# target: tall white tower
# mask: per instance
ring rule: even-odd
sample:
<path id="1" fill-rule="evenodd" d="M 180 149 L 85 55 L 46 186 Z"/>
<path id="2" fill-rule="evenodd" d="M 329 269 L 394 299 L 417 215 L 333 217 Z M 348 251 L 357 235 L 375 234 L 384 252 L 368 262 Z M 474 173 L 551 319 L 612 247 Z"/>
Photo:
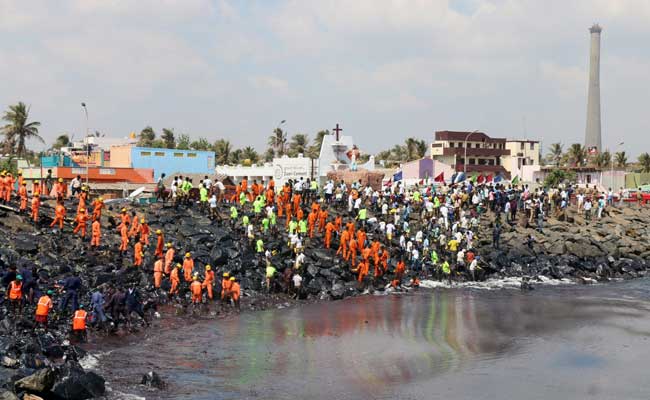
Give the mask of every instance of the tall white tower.
<path id="1" fill-rule="evenodd" d="M 595 147 L 598 151 L 602 151 L 601 142 L 601 117 L 600 94 L 600 40 L 602 29 L 598 24 L 594 24 L 590 29 L 590 67 L 588 92 L 587 115 L 585 137 L 585 147 L 589 150 Z"/>

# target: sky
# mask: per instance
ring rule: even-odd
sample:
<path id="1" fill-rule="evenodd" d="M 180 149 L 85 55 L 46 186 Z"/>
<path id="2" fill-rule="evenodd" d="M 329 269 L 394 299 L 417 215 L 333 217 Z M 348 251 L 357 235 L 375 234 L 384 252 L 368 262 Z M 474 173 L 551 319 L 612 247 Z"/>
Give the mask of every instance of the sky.
<path id="1" fill-rule="evenodd" d="M 0 110 L 21 100 L 31 106 L 31 117 L 42 123 L 41 134 L 49 146 L 61 132 L 83 137 L 85 118 L 80 102 L 88 104 L 89 128 L 117 138 L 151 125 L 159 132 L 164 126 L 194 138 L 229 139 L 236 147 L 252 145 L 262 152 L 272 131 L 282 119 L 288 134 L 305 133 L 313 137 L 317 131 L 341 124 L 344 134 L 352 135 L 363 152 L 374 153 L 414 136 L 431 142 L 435 130 L 481 130 L 494 137 L 540 139 L 545 150 L 553 141 L 566 145 L 584 141 L 589 53 L 589 27 L 596 21 L 602 26 L 601 88 L 603 148 L 626 151 L 633 157 L 650 149 L 648 107 L 650 103 L 650 0 L 245 0 L 41 0 L 0 0 Z M 44 147 L 32 142 L 32 149 Z"/>

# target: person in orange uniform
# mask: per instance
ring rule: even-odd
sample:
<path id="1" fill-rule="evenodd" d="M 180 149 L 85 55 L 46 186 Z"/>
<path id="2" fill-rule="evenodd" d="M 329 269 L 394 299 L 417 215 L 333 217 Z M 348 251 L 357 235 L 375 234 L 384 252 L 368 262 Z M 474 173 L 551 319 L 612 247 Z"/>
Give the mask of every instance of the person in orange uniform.
<path id="1" fill-rule="evenodd" d="M 330 221 L 329 223 L 328 221 L 325 227 L 325 237 L 324 241 L 325 247 L 326 249 L 330 249 L 331 243 L 332 234 L 335 229 L 335 228 L 334 224 Z"/>
<path id="2" fill-rule="evenodd" d="M 398 262 L 396 266 L 395 273 L 395 280 L 397 280 L 399 286 L 401 283 L 402 279 L 405 272 L 405 263 L 403 258 L 401 258 Z"/>
<path id="3" fill-rule="evenodd" d="M 64 182 L 62 178 L 59 178 L 53 189 L 54 189 L 54 197 L 59 201 L 63 201 L 65 198 L 67 194 L 67 187 Z"/>
<path id="4" fill-rule="evenodd" d="M 154 254 L 155 257 L 163 257 L 164 245 L 164 237 L 162 232 L 160 229 L 156 230 L 157 242 L 156 248 Z"/>
<path id="5" fill-rule="evenodd" d="M 335 224 L 335 229 L 337 232 L 341 232 L 342 224 L 342 218 L 340 215 L 335 218 L 334 226 Z"/>
<path id="6" fill-rule="evenodd" d="M 207 294 L 207 296 L 209 300 L 213 300 L 213 295 L 214 273 L 210 265 L 206 265 L 205 268 L 205 275 L 204 280 L 202 284 L 203 287 L 206 288 Z"/>
<path id="7" fill-rule="evenodd" d="M 287 203 L 289 202 L 285 203 L 286 224 L 287 228 L 288 227 L 292 216 L 292 208 L 291 203 Z"/>
<path id="8" fill-rule="evenodd" d="M 202 286 L 200 282 L 198 280 L 198 276 L 194 276 L 190 285 L 191 297 L 192 295 L 191 299 L 193 304 L 197 304 L 201 303 L 202 299 Z"/>
<path id="9" fill-rule="evenodd" d="M 318 213 L 313 211 L 308 215 L 308 226 L 309 238 L 313 238 L 314 229 L 317 221 L 318 219 Z"/>
<path id="10" fill-rule="evenodd" d="M 120 246 L 119 251 L 123 253 L 124 254 L 127 250 L 129 241 L 128 232 L 128 225 L 124 223 L 123 222 L 120 226 L 121 243 Z"/>
<path id="11" fill-rule="evenodd" d="M 20 199 L 20 205 L 19 209 L 21 213 L 22 213 L 26 212 L 27 206 L 27 199 L 28 201 L 26 182 L 23 182 L 20 186 L 18 190 L 18 194 Z"/>
<path id="12" fill-rule="evenodd" d="M 81 208 L 86 209 L 86 205 L 88 196 L 88 191 L 87 187 L 83 186 L 79 195 L 78 212 Z"/>
<path id="13" fill-rule="evenodd" d="M 230 277 L 229 281 L 230 283 L 230 295 L 234 303 L 234 304 L 238 311 L 240 311 L 240 304 L 241 288 L 239 283 L 237 282 L 235 277 Z"/>
<path id="14" fill-rule="evenodd" d="M 97 248 L 100 246 L 101 232 L 101 225 L 99 219 L 97 219 L 92 222 L 91 227 L 91 247 Z"/>
<path id="15" fill-rule="evenodd" d="M 75 221 L 77 224 L 73 231 L 73 234 L 77 234 L 80 230 L 82 239 L 84 239 L 86 234 L 86 229 L 87 229 L 86 225 L 88 221 L 89 217 L 87 213 L 86 212 L 85 208 L 80 208 L 78 213 L 75 219 Z"/>
<path id="16" fill-rule="evenodd" d="M 25 181 L 23 175 L 22 170 L 18 170 L 18 174 L 17 172 L 18 178 L 18 187 L 22 186 Z"/>
<path id="17" fill-rule="evenodd" d="M 364 260 L 359 263 L 358 270 L 358 281 L 361 285 L 362 284 L 369 271 L 369 262 L 366 260 Z"/>
<path id="18" fill-rule="evenodd" d="M 293 206 L 293 210 L 294 214 L 297 214 L 300 209 L 301 199 L 301 195 L 297 193 L 294 193 L 293 196 L 292 200 Z"/>
<path id="19" fill-rule="evenodd" d="M 32 188 L 32 195 L 35 196 L 40 196 L 42 193 L 41 185 L 39 180 L 35 180 L 33 183 Z"/>
<path id="20" fill-rule="evenodd" d="M 53 303 L 51 297 L 53 294 L 53 290 L 48 290 L 46 294 L 40 297 L 38 301 L 35 313 L 35 322 L 47 328 L 48 320 L 48 315 L 50 311 L 53 307 Z"/>
<path id="21" fill-rule="evenodd" d="M 102 209 L 105 207 L 104 202 L 102 197 L 97 198 L 92 204 L 93 206 L 93 210 L 92 219 L 93 221 L 101 219 Z"/>
<path id="22" fill-rule="evenodd" d="M 130 225 L 131 221 L 131 219 L 127 212 L 127 209 L 122 207 L 120 216 L 121 220 L 121 224 L 127 226 L 127 227 Z"/>
<path id="23" fill-rule="evenodd" d="M 6 203 L 10 203 L 11 197 L 13 190 L 13 186 L 15 182 L 15 181 L 10 173 L 9 173 L 5 176 L 4 181 L 5 189 L 4 193 L 5 197 L 4 199 Z"/>
<path id="24" fill-rule="evenodd" d="M 182 266 L 178 262 L 171 272 L 170 275 L 170 280 L 171 286 L 169 294 L 171 296 L 178 293 L 178 287 L 180 283 L 179 272 Z"/>
<path id="25" fill-rule="evenodd" d="M 382 245 L 381 248 L 380 262 L 380 266 L 383 272 L 383 273 L 387 272 L 388 267 L 389 253 L 387 249 Z"/>
<path id="26" fill-rule="evenodd" d="M 144 251 L 144 243 L 142 239 L 141 240 L 136 242 L 134 248 L 134 266 L 138 267 L 142 265 L 143 261 Z"/>
<path id="27" fill-rule="evenodd" d="M 348 242 L 350 239 L 350 235 L 348 231 L 346 229 L 341 235 L 340 240 L 340 244 L 336 254 L 338 255 L 338 254 L 342 253 L 342 258 L 345 260 L 349 259 L 348 258 Z"/>
<path id="28" fill-rule="evenodd" d="M 63 228 L 65 215 L 66 213 L 65 207 L 64 207 L 62 202 L 58 202 L 55 208 L 55 217 L 50 225 L 50 227 L 54 227 L 58 222 L 59 228 L 61 231 Z"/>
<path id="29" fill-rule="evenodd" d="M 297 212 L 296 213 L 296 217 L 298 221 L 299 221 L 303 220 L 304 216 L 304 210 L 303 212 L 302 208 L 298 208 Z"/>
<path id="30" fill-rule="evenodd" d="M 150 228 L 149 226 L 146 222 L 144 218 L 143 217 L 140 221 L 140 236 L 141 240 L 144 240 L 144 242 L 148 247 L 149 243 Z"/>
<path id="31" fill-rule="evenodd" d="M 31 203 L 31 213 L 32 219 L 35 224 L 39 222 L 39 211 L 41 202 L 40 200 L 40 196 L 36 195 L 35 194 L 32 198 Z"/>
<path id="32" fill-rule="evenodd" d="M 359 250 L 358 242 L 353 238 L 349 241 L 348 250 L 348 256 L 350 260 L 351 263 L 351 267 L 354 268 L 356 263 L 357 254 L 358 248 Z M 347 258 L 346 261 L 348 260 Z"/>
<path id="33" fill-rule="evenodd" d="M 175 255 L 175 251 L 171 243 L 166 243 L 167 250 L 165 254 L 165 261 L 164 270 L 165 274 L 169 275 L 171 273 L 172 263 Z"/>
<path id="34" fill-rule="evenodd" d="M 129 232 L 129 237 L 132 238 L 137 238 L 137 236 L 140 232 L 140 221 L 137 216 L 135 212 L 133 212 L 132 215 L 132 220 Z"/>
<path id="35" fill-rule="evenodd" d="M 226 302 L 230 295 L 231 284 L 230 277 L 230 276 L 228 272 L 224 272 L 221 284 L 222 288 L 221 293 L 221 300 Z"/>
<path id="36" fill-rule="evenodd" d="M 191 256 L 191 253 L 187 252 L 185 255 L 183 263 L 183 267 L 184 279 L 187 283 L 192 281 L 192 277 L 194 265 L 194 261 Z"/>
<path id="37" fill-rule="evenodd" d="M 75 311 L 73 318 L 72 331 L 74 337 L 81 341 L 85 341 L 86 337 L 86 323 L 88 315 L 84 309 L 84 305 L 80 303 L 79 309 Z"/>
<path id="38" fill-rule="evenodd" d="M 365 243 L 367 238 L 367 234 L 366 233 L 363 229 L 359 229 L 356 234 L 358 246 L 361 248 L 365 247 Z"/>
<path id="39" fill-rule="evenodd" d="M 328 211 L 324 209 L 318 212 L 318 221 L 319 231 L 321 234 L 325 231 L 326 227 L 326 223 L 328 216 Z"/>
<path id="40" fill-rule="evenodd" d="M 16 315 L 16 309 L 18 309 L 18 313 L 22 315 L 23 303 L 23 294 L 22 275 L 18 274 L 15 279 L 9 285 L 8 290 L 9 294 L 8 297 L 10 301 L 10 312 L 14 315 Z"/>
<path id="41" fill-rule="evenodd" d="M 154 265 L 153 269 L 154 287 L 156 288 L 160 288 L 162 280 L 163 272 L 163 265 L 164 261 L 161 255 L 155 262 Z"/>

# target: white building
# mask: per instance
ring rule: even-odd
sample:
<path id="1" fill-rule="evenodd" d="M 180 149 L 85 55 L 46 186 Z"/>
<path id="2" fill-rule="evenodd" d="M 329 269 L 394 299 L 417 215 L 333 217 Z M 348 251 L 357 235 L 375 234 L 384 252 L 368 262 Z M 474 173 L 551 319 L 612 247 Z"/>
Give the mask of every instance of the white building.
<path id="1" fill-rule="evenodd" d="M 524 166 L 539 166 L 541 149 L 539 141 L 531 140 L 518 140 L 510 139 L 506 141 L 505 148 L 510 151 L 510 154 L 502 157 L 502 164 L 505 169 L 509 171 L 512 177 L 518 176 L 522 178 L 524 174 Z"/>
<path id="2" fill-rule="evenodd" d="M 250 183 L 254 180 L 265 184 L 273 178 L 277 187 L 283 185 L 290 179 L 296 180 L 302 178 L 304 179 L 317 177 L 316 164 L 316 160 L 300 155 L 297 157 L 292 158 L 285 156 L 278 158 L 274 158 L 272 162 L 261 165 L 247 166 L 238 165 L 236 166 L 216 166 L 215 173 L 230 176 L 234 183 L 239 183 L 245 177 Z"/>

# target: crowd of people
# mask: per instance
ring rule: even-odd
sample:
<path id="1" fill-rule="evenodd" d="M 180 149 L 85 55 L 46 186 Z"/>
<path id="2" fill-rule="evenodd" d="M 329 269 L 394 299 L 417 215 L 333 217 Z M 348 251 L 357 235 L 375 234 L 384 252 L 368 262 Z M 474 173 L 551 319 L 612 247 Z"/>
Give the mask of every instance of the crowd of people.
<path id="1" fill-rule="evenodd" d="M 532 228 L 543 234 L 544 221 L 549 218 L 565 218 L 574 210 L 589 221 L 595 204 L 597 218 L 602 218 L 608 208 L 615 205 L 613 192 L 601 193 L 595 188 L 577 189 L 573 187 L 531 190 L 527 185 L 465 182 L 452 185 L 416 185 L 409 187 L 399 183 L 379 188 L 357 182 L 350 183 L 329 181 L 321 188 L 315 180 L 301 178 L 276 188 L 273 178 L 265 183 L 243 179 L 230 194 L 222 182 L 205 177 L 198 185 L 198 197 L 191 178 L 174 177 L 169 192 L 173 206 L 181 213 L 185 207 L 195 207 L 214 223 L 226 226 L 254 253 L 265 267 L 265 289 L 270 292 L 285 292 L 294 297 L 303 297 L 307 249 L 322 249 L 335 258 L 355 276 L 360 291 L 370 286 L 402 290 L 405 286 L 418 287 L 421 279 L 436 279 L 448 281 L 484 279 L 480 251 L 493 251 L 477 244 L 485 237 L 494 249 L 499 250 L 502 231 L 515 224 Z M 129 264 L 150 276 L 151 286 L 158 292 L 168 285 L 167 295 L 171 300 L 184 301 L 186 294 L 192 305 L 215 301 L 240 309 L 241 283 L 225 266 L 197 265 L 187 244 L 165 241 L 164 226 L 152 232 L 143 214 L 126 207 L 119 210 L 117 229 L 107 234 L 120 236 L 119 254 L 132 260 Z M 46 328 L 56 300 L 58 314 L 65 315 L 71 310 L 71 326 L 75 336 L 84 337 L 88 320 L 99 327 L 129 325 L 134 313 L 148 324 L 139 290 L 144 288 L 109 285 L 89 291 L 82 287 L 82 281 L 74 270 L 65 280 L 42 289 L 35 269 L 19 271 L 13 266 L 2 276 L 11 315 L 22 315 L 25 303 L 34 306 L 34 321 Z M 69 206 L 75 209 L 71 233 L 85 241 L 90 226 L 89 248 L 101 248 L 107 218 L 102 218 L 105 208 L 103 197 L 90 198 L 90 192 L 78 176 L 68 184 L 63 179 L 53 180 L 50 173 L 43 184 L 36 180 L 32 184 L 30 217 L 34 224 L 40 224 L 39 206 L 44 198 L 55 202 L 53 218 L 49 226 L 63 233 Z M 21 213 L 27 214 L 28 192 L 21 173 L 16 180 L 4 171 L 0 177 L 0 198 L 5 204 L 16 198 Z M 293 259 L 290 267 L 280 267 L 275 255 L 288 249 Z M 163 175 L 157 184 L 157 196 L 165 201 L 168 197 Z M 272 236 L 284 238 L 280 246 L 270 244 Z M 535 240 L 532 232 L 525 240 L 532 249 Z M 79 301 L 81 294 L 89 307 Z"/>

